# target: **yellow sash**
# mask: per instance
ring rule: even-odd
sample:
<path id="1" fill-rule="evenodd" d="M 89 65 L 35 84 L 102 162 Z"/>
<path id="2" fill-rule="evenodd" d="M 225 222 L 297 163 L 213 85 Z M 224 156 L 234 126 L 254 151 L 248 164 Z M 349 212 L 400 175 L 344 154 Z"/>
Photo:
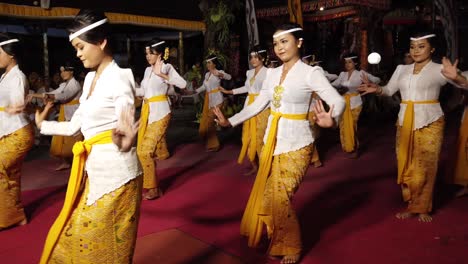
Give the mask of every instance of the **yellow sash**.
<path id="1" fill-rule="evenodd" d="M 250 161 L 254 161 L 256 153 L 257 139 L 256 134 L 257 136 L 257 124 L 256 119 L 257 118 L 253 117 L 244 122 L 245 130 L 247 132 L 242 134 L 242 146 L 240 154 L 238 158 L 238 163 L 241 165 L 248 150 L 248 157 Z M 253 94 L 248 94 L 248 106 L 254 102 L 255 98 L 259 93 L 255 94 L 251 93 Z"/>
<path id="2" fill-rule="evenodd" d="M 414 126 L 414 104 L 437 104 L 440 102 L 437 100 L 428 100 L 426 101 L 404 101 L 400 102 L 407 105 L 406 108 L 403 121 L 403 124 L 400 130 L 399 146 L 398 153 L 398 176 L 397 183 L 400 184 L 403 182 L 403 175 L 408 173 L 409 167 L 411 163 L 412 159 L 413 140 L 414 132 L 413 130 Z"/>
<path id="3" fill-rule="evenodd" d="M 112 130 L 107 130 L 87 140 L 76 142 L 73 147 L 73 152 L 74 156 L 71 171 L 64 203 L 62 210 L 49 231 L 40 261 L 41 264 L 47 263 L 57 241 L 73 210 L 73 207 L 80 191 L 83 180 L 84 168 L 87 157 L 91 151 L 93 145 L 100 144 L 107 144 L 112 143 Z"/>
<path id="4" fill-rule="evenodd" d="M 58 121 L 63 122 L 61 121 L 65 121 L 65 106 L 69 106 L 79 104 L 79 100 L 73 100 L 67 103 L 63 104 L 60 105 L 60 109 L 59 114 Z"/>
<path id="5" fill-rule="evenodd" d="M 167 101 L 168 99 L 166 95 L 157 95 L 159 96 L 154 96 L 148 99 L 144 99 L 141 111 L 140 120 L 140 125 L 139 129 L 138 134 L 137 148 L 140 149 L 147 128 L 149 116 L 149 103 L 154 102 L 160 102 Z"/>
<path id="6" fill-rule="evenodd" d="M 248 245 L 251 247 L 255 247 L 259 242 L 262 234 L 263 224 L 259 215 L 263 201 L 263 197 L 267 179 L 269 175 L 272 163 L 274 150 L 276 144 L 276 140 L 278 125 L 280 118 L 283 118 L 297 120 L 307 120 L 307 113 L 301 114 L 285 114 L 278 112 L 271 111 L 272 118 L 266 142 L 262 150 L 260 158 L 260 166 L 245 210 L 243 216 L 240 229 L 241 234 L 248 236 Z"/>
<path id="7" fill-rule="evenodd" d="M 208 116 L 210 108 L 209 105 L 209 94 L 213 94 L 221 91 L 220 90 L 219 88 L 215 88 L 209 92 L 206 92 L 204 100 L 203 108 L 202 112 L 202 116 L 200 122 L 199 130 L 199 134 L 202 138 L 205 137 L 206 134 L 208 130 L 208 122 L 209 124 Z"/>
<path id="8" fill-rule="evenodd" d="M 360 95 L 357 93 L 351 93 L 349 94 L 345 94 L 344 96 L 346 105 L 345 108 L 343 115 L 344 136 L 345 140 L 345 150 L 348 152 L 352 152 L 355 148 L 355 138 L 354 123 L 352 113 L 351 105 L 350 101 L 351 97 L 358 96 Z"/>
<path id="9" fill-rule="evenodd" d="M 5 108 L 4 107 L 0 107 L 0 112 L 3 111 L 5 111 Z"/>

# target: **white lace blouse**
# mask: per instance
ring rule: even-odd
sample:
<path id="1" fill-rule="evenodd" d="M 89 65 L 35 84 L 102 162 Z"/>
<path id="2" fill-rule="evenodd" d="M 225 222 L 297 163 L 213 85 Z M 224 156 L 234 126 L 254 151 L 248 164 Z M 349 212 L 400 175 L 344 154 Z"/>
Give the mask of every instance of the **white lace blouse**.
<path id="1" fill-rule="evenodd" d="M 417 101 L 438 100 L 441 87 L 445 85 L 448 81 L 441 73 L 442 65 L 431 61 L 425 65 L 419 74 L 413 74 L 414 64 L 406 65 L 398 65 L 387 85 L 382 87 L 382 94 L 390 96 L 400 90 L 402 101 Z M 415 118 L 413 131 L 427 126 L 444 115 L 439 103 L 435 104 L 415 104 L 414 106 Z M 406 104 L 401 104 L 399 114 L 399 124 L 402 125 L 406 108 Z"/>
<path id="2" fill-rule="evenodd" d="M 246 79 L 245 84 L 244 86 L 239 88 L 233 89 L 233 94 L 240 94 L 244 93 L 253 94 L 258 94 L 260 91 L 262 87 L 263 82 L 266 76 L 267 69 L 266 67 L 262 67 L 259 71 L 255 77 L 255 69 L 248 70 L 246 73 Z M 248 105 L 249 98 L 247 98 L 245 102 L 244 107 Z M 250 84 L 252 79 L 254 77 L 253 81 L 254 80 L 252 85 Z"/>
<path id="3" fill-rule="evenodd" d="M 380 78 L 374 76 L 362 70 L 354 70 L 348 79 L 348 72 L 341 72 L 336 80 L 332 82 L 333 86 L 338 88 L 343 87 L 348 89 L 347 94 L 354 93 L 358 93 L 357 87 L 362 84 L 361 75 L 367 75 L 368 79 L 372 82 L 377 84 L 380 82 Z M 362 105 L 362 101 L 361 96 L 354 96 L 350 98 L 351 110 Z"/>
<path id="4" fill-rule="evenodd" d="M 28 93 L 28 83 L 26 77 L 16 64 L 8 73 L 2 75 L 0 79 L 0 107 L 4 107 L 17 105 L 21 105 L 25 103 L 25 97 Z M 10 115 L 4 111 L 0 111 L 0 138 L 8 135 L 24 127 L 30 123 L 30 121 L 25 113 L 22 113 Z"/>
<path id="5" fill-rule="evenodd" d="M 171 64 L 163 64 L 161 70 L 162 73 L 169 76 L 168 80 L 162 79 L 164 78 L 158 76 L 152 71 L 152 67 L 147 67 L 145 71 L 143 80 L 142 80 L 140 88 L 136 88 L 136 96 L 144 96 L 145 100 L 155 96 L 168 95 L 171 86 L 176 86 L 184 90 L 187 84 L 185 80 L 181 77 Z M 158 102 L 153 102 L 149 103 L 150 111 L 148 120 L 148 124 L 155 122 L 163 118 L 171 112 L 169 100 Z"/>
<path id="6" fill-rule="evenodd" d="M 221 82 L 221 79 L 210 72 L 207 72 L 204 79 L 203 84 L 198 88 L 196 90 L 197 94 L 205 91 L 209 93 L 209 106 L 211 108 L 222 103 L 223 101 L 223 96 L 221 92 L 210 93 L 213 90 L 219 87 Z M 225 76 L 222 78 L 226 80 L 231 80 L 231 75 L 221 70 L 217 71 L 221 73 Z"/>
<path id="7" fill-rule="evenodd" d="M 60 135 L 71 136 L 81 129 L 85 139 L 89 139 L 102 132 L 116 128 L 118 120 L 122 111 L 134 107 L 134 80 L 133 75 L 130 69 L 121 69 L 113 60 L 104 70 L 95 85 L 94 90 L 88 99 L 90 88 L 95 75 L 94 71 L 87 74 L 84 82 L 83 93 L 80 99 L 80 105 L 70 121 L 65 122 L 47 121 L 43 121 L 41 128 L 41 133 L 48 135 Z M 94 145 L 87 159 L 85 167 L 89 181 L 89 192 L 87 198 L 87 205 L 93 204 L 104 195 L 117 189 L 136 177 L 141 174 L 141 171 L 137 157 L 135 148 L 127 152 L 120 152 L 114 143 Z"/>
<path id="8" fill-rule="evenodd" d="M 55 95 L 55 99 L 59 101 L 60 103 L 64 104 L 69 102 L 73 100 L 77 100 L 81 97 L 82 91 L 81 86 L 75 78 L 72 78 L 66 82 L 61 83 L 57 89 L 51 92 L 46 93 Z M 68 121 L 70 120 L 74 113 L 78 108 L 80 104 L 76 104 L 72 105 L 64 105 L 65 115 L 65 120 Z"/>
<path id="9" fill-rule="evenodd" d="M 259 95 L 255 101 L 240 112 L 229 119 L 230 123 L 235 126 L 241 123 L 262 111 L 266 107 L 270 105 L 273 111 L 280 112 L 284 114 L 303 114 L 309 112 L 310 99 L 313 92 L 316 92 L 329 105 L 334 105 L 333 116 L 337 122 L 344 109 L 344 100 L 330 84 L 326 78 L 321 67 L 312 67 L 298 60 L 289 71 L 282 84 L 284 91 L 281 98 L 279 109 L 270 104 L 273 100 L 274 88 L 279 84 L 283 66 L 272 68 L 267 70 L 266 77 Z M 281 118 L 278 125 L 277 138 L 274 155 L 277 155 L 300 149 L 314 142 L 314 140 L 308 120 L 296 120 Z M 265 142 L 270 128 L 272 118 L 270 115 L 264 139 Z"/>

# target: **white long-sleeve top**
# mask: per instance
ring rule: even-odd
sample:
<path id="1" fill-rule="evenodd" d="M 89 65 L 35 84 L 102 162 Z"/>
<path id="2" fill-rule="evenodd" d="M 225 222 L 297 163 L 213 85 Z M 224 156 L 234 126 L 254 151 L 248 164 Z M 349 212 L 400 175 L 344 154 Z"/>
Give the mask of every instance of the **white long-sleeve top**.
<path id="1" fill-rule="evenodd" d="M 77 100 L 81 97 L 82 91 L 81 85 L 79 83 L 73 76 L 71 79 L 65 82 L 62 82 L 56 90 L 46 93 L 48 94 L 52 94 L 55 96 L 55 100 L 59 101 L 61 104 L 65 104 L 73 100 Z M 79 104 L 73 105 L 64 105 L 65 117 L 65 121 L 69 121 L 79 106 Z"/>
<path id="2" fill-rule="evenodd" d="M 347 77 L 349 76 L 348 72 L 341 72 L 336 80 L 331 83 L 334 87 L 338 88 L 343 87 L 349 89 L 345 94 L 358 93 L 357 87 L 362 84 L 361 75 L 367 75 L 368 79 L 372 82 L 377 84 L 380 82 L 380 78 L 374 76 L 362 70 L 354 70 L 349 78 Z M 351 110 L 362 105 L 362 101 L 361 96 L 354 96 L 350 98 Z"/>
<path id="3" fill-rule="evenodd" d="M 255 101 L 240 112 L 229 119 L 230 123 L 235 126 L 254 116 L 263 110 L 269 104 L 273 111 L 285 114 L 308 114 L 311 96 L 314 91 L 330 105 L 334 105 L 333 117 L 337 120 L 344 110 L 344 100 L 330 84 L 326 78 L 321 67 L 312 67 L 298 60 L 289 71 L 281 85 L 284 89 L 281 99 L 279 108 L 275 108 L 270 102 L 273 101 L 274 89 L 280 82 L 281 75 L 283 70 L 283 65 L 276 68 L 271 68 L 267 70 L 266 77 L 259 95 Z M 314 138 L 308 120 L 295 120 L 284 118 L 280 118 L 277 133 L 277 141 L 273 155 L 277 155 L 300 149 L 314 142 Z M 266 142 L 271 124 L 272 116 L 270 116 L 264 139 Z"/>
<path id="4" fill-rule="evenodd" d="M 28 83 L 26 77 L 16 64 L 8 73 L 2 75 L 0 79 L 0 107 L 4 107 L 17 105 L 21 105 L 25 103 L 25 97 L 28 93 Z M 30 123 L 30 121 L 25 113 L 22 113 L 11 115 L 4 111 L 0 111 L 0 138 L 10 134 L 22 128 Z"/>
<path id="5" fill-rule="evenodd" d="M 441 73 L 443 65 L 429 61 L 418 74 L 413 74 L 414 64 L 406 65 L 398 65 L 387 85 L 382 87 L 382 94 L 390 96 L 400 90 L 402 101 L 417 101 L 438 100 L 441 87 L 445 85 L 448 81 Z M 414 107 L 415 117 L 413 130 L 417 130 L 426 126 L 437 120 L 444 115 L 444 114 L 439 103 L 435 104 L 415 104 Z M 406 104 L 400 104 L 399 119 L 399 124 L 402 126 L 406 108 Z"/>
<path id="6" fill-rule="evenodd" d="M 246 79 L 245 84 L 243 87 L 237 88 L 232 90 L 234 95 L 235 94 L 240 94 L 244 93 L 253 94 L 259 94 L 260 91 L 262 87 L 263 81 L 265 80 L 267 69 L 266 67 L 262 67 L 258 72 L 256 76 L 255 75 L 255 69 L 248 70 L 246 73 Z M 249 97 L 248 99 L 247 97 L 245 102 L 244 107 L 248 105 Z M 252 78 L 254 78 L 253 85 L 250 84 Z"/>
<path id="7" fill-rule="evenodd" d="M 95 85 L 94 90 L 88 99 L 90 91 L 91 85 L 96 73 L 94 71 L 87 74 L 84 82 L 83 93 L 80 99 L 80 105 L 70 121 L 63 122 L 49 121 L 42 121 L 41 133 L 48 135 L 58 135 L 71 136 L 81 129 L 85 139 L 89 139 L 102 132 L 116 128 L 118 120 L 122 112 L 134 107 L 134 80 L 133 75 L 130 69 L 121 69 L 113 60 L 104 70 Z M 110 193 L 141 174 L 141 171 L 135 149 L 134 147 L 128 152 L 120 152 L 114 143 L 108 144 L 98 144 L 93 146 L 85 165 L 89 181 L 89 192 L 87 198 L 87 205 L 93 204 L 105 194 Z"/>
<path id="8" fill-rule="evenodd" d="M 187 83 L 177 72 L 171 64 L 163 64 L 161 68 L 161 72 L 169 76 L 168 80 L 156 75 L 152 70 L 152 67 L 147 67 L 145 71 L 143 80 L 142 80 L 140 88 L 136 88 L 136 96 L 142 96 L 146 99 L 156 96 L 163 95 L 168 95 L 168 92 L 171 86 L 176 86 L 182 89 L 186 87 Z M 159 102 L 153 102 L 149 103 L 150 111 L 148 120 L 148 124 L 155 122 L 163 118 L 171 112 L 169 102 L 169 100 Z"/>
<path id="9" fill-rule="evenodd" d="M 201 92 L 205 91 L 208 93 L 209 99 L 209 107 L 211 108 L 222 103 L 223 101 L 223 96 L 221 92 L 211 93 L 210 92 L 220 86 L 221 80 L 218 76 L 212 75 L 210 71 L 205 74 L 205 78 L 202 85 L 198 88 L 196 90 L 197 93 L 201 93 Z M 221 70 L 217 71 L 223 74 L 223 79 L 227 80 L 231 80 L 231 75 Z"/>

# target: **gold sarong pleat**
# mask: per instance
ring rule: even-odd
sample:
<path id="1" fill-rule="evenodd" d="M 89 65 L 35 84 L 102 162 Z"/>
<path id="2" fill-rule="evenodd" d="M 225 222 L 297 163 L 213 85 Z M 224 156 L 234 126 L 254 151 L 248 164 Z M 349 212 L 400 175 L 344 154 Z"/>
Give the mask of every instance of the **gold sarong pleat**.
<path id="1" fill-rule="evenodd" d="M 356 109 L 351 109 L 351 97 L 360 96 L 358 93 L 354 93 L 350 94 L 344 94 L 345 104 L 345 109 L 343 115 L 342 121 L 340 126 L 340 130 L 342 141 L 342 147 L 345 152 L 352 152 L 356 150 L 357 134 L 356 136 L 357 124 L 359 114 L 356 116 L 357 109 L 359 109 L 359 113 L 362 108 L 361 106 L 354 108 Z"/>
<path id="2" fill-rule="evenodd" d="M 270 173 L 274 150 L 276 145 L 276 140 L 278 125 L 280 118 L 283 118 L 297 120 L 306 120 L 307 116 L 307 113 L 301 114 L 285 114 L 278 112 L 271 111 L 271 115 L 272 117 L 266 142 L 262 150 L 259 169 L 245 210 L 243 216 L 240 229 L 240 233 L 243 235 L 248 236 L 248 245 L 252 247 L 257 246 L 260 240 L 263 228 L 263 222 L 262 222 L 259 214 L 263 203 L 263 198 L 267 179 Z"/>
<path id="3" fill-rule="evenodd" d="M 255 159 L 257 151 L 257 121 L 256 117 L 253 117 L 244 122 L 243 126 L 242 135 L 242 147 L 238 159 L 238 163 L 242 165 L 245 155 L 248 154 L 249 161 L 253 162 Z M 254 102 L 255 98 L 259 94 L 248 94 L 248 106 Z"/>
<path id="4" fill-rule="evenodd" d="M 412 156 L 414 144 L 414 104 L 436 104 L 440 103 L 436 100 L 428 100 L 426 101 L 402 101 L 401 104 L 406 104 L 406 108 L 404 116 L 403 123 L 400 133 L 400 137 L 398 149 L 398 176 L 397 183 L 401 184 L 403 180 L 404 174 L 411 174 L 410 169 L 410 164 L 412 164 Z"/>
<path id="5" fill-rule="evenodd" d="M 50 153 L 52 156 L 66 158 L 73 156 L 72 149 L 74 144 L 78 141 L 82 141 L 82 135 L 72 136 L 68 136 L 54 135 L 51 140 Z M 79 100 L 73 100 L 65 104 L 61 104 L 59 112 L 58 121 L 61 122 L 65 121 L 65 106 L 69 106 L 79 104 Z"/>
<path id="6" fill-rule="evenodd" d="M 32 147 L 34 143 L 34 133 L 32 125 L 30 124 L 10 134 L 0 138 L 0 228 L 7 228 L 20 222 L 26 218 L 21 201 L 21 170 L 24 159 L 27 153 Z"/>
<path id="7" fill-rule="evenodd" d="M 48 234 L 40 262 L 42 264 L 47 263 L 60 235 L 64 229 L 65 225 L 74 209 L 74 205 L 77 200 L 83 180 L 84 168 L 87 157 L 91 151 L 93 145 L 100 144 L 107 144 L 112 143 L 112 131 L 108 130 L 97 135 L 87 140 L 75 143 L 73 150 L 74 156 L 64 204 L 59 215 L 52 226 Z"/>

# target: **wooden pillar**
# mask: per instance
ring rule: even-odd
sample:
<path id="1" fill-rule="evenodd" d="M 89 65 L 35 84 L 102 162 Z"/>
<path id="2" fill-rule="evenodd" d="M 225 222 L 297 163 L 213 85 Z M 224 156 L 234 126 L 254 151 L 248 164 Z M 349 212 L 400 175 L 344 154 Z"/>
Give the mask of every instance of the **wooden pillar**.
<path id="1" fill-rule="evenodd" d="M 184 53 L 183 36 L 183 32 L 179 32 L 179 36 L 178 51 L 178 58 L 179 68 L 179 72 L 182 76 L 185 72 Z"/>
<path id="2" fill-rule="evenodd" d="M 360 64 L 361 62 L 360 68 L 363 70 L 367 70 L 368 64 L 367 58 L 368 54 L 368 32 L 366 29 L 362 29 L 361 32 L 361 41 L 360 60 Z"/>
<path id="3" fill-rule="evenodd" d="M 46 28 L 42 35 L 43 39 L 43 57 L 44 75 L 44 80 L 48 80 L 49 78 L 49 59 L 48 42 L 47 33 Z"/>
<path id="4" fill-rule="evenodd" d="M 126 44 L 127 58 L 127 63 L 128 65 L 126 66 L 130 66 L 131 62 L 130 63 L 131 59 L 131 41 L 130 37 L 127 36 L 126 40 Z"/>

